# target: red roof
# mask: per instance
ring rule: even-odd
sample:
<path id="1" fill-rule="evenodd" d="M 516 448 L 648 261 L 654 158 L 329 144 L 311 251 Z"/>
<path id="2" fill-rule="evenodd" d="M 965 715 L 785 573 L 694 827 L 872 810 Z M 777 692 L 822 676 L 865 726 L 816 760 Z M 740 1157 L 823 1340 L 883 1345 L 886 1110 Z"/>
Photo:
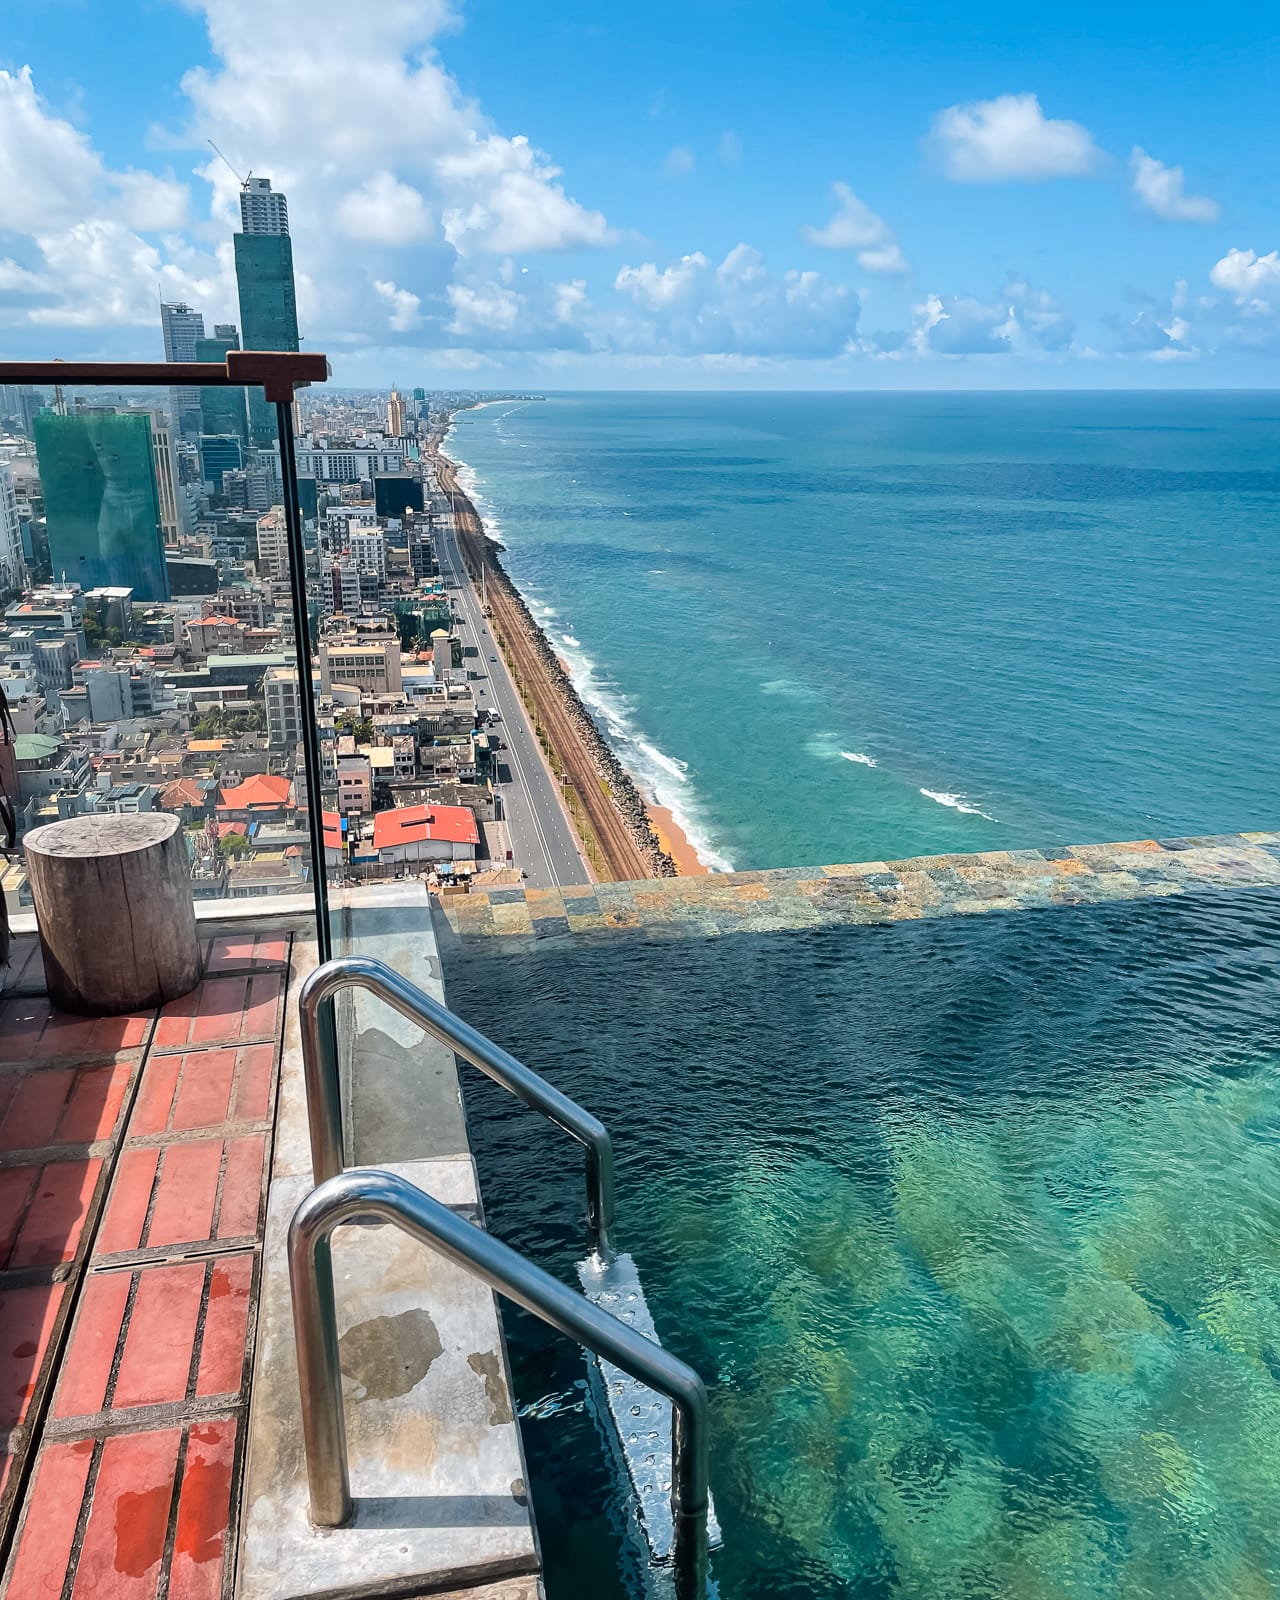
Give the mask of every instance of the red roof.
<path id="1" fill-rule="evenodd" d="M 324 844 L 327 849 L 341 850 L 343 846 L 343 839 L 341 829 L 341 818 L 339 813 L 322 811 L 322 823 Z"/>
<path id="2" fill-rule="evenodd" d="M 203 792 L 193 779 L 181 778 L 170 783 L 163 789 L 160 799 L 160 808 L 166 810 L 176 809 L 186 806 L 201 806 L 205 798 Z"/>
<path id="3" fill-rule="evenodd" d="M 421 805 L 394 809 L 375 814 L 373 844 L 375 849 L 430 840 L 477 845 L 479 837 L 474 814 L 466 807 Z"/>
<path id="4" fill-rule="evenodd" d="M 260 774 L 251 776 L 238 786 L 221 790 L 222 801 L 219 809 L 281 808 L 288 804 L 291 784 L 286 777 Z"/>

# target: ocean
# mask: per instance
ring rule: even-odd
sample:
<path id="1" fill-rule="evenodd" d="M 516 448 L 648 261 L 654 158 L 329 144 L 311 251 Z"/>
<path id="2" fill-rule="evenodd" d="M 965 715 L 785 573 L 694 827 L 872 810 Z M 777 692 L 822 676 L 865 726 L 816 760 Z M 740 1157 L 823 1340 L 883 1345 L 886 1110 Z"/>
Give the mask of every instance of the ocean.
<path id="1" fill-rule="evenodd" d="M 567 394 L 461 412 L 447 442 L 511 573 L 570 670 L 583 699 L 645 793 L 671 810 L 708 867 L 738 870 L 1274 828 L 1280 807 L 1280 395 L 1264 392 L 1007 394 Z"/>

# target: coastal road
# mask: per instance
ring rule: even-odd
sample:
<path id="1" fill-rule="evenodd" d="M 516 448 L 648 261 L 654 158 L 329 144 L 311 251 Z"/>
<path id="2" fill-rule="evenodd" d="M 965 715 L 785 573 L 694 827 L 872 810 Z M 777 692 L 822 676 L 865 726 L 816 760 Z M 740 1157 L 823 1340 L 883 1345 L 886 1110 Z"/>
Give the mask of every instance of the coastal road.
<path id="1" fill-rule="evenodd" d="M 479 707 L 498 711 L 501 720 L 491 731 L 507 748 L 498 755 L 509 776 L 499 789 L 516 866 L 525 870 L 527 886 L 539 888 L 590 883 L 591 877 L 561 796 L 558 782 L 552 776 L 471 581 L 458 547 L 452 516 L 437 523 L 437 558 L 445 583 L 452 585 L 455 608 L 466 624 L 457 631 L 464 647 L 475 646 L 478 656 L 463 656 L 468 669 L 481 674 L 472 685 Z"/>

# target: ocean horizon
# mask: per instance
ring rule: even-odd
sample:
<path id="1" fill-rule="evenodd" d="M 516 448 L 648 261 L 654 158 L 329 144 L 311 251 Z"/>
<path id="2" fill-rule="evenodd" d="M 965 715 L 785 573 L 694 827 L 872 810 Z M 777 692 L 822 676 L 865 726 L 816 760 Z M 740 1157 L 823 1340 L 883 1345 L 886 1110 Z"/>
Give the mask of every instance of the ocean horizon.
<path id="1" fill-rule="evenodd" d="M 673 814 L 708 867 L 745 869 L 1259 829 L 1275 822 L 1280 718 L 1276 703 L 1280 396 L 1270 390 L 839 393 L 580 393 L 489 405 L 457 414 L 446 444 L 506 564 L 600 726 L 645 793 Z"/>

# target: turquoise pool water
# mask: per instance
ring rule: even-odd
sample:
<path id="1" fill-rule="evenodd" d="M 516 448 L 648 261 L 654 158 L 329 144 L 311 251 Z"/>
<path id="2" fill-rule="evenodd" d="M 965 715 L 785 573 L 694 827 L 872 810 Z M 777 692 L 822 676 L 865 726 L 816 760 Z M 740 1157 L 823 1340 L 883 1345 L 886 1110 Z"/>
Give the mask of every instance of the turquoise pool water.
<path id="1" fill-rule="evenodd" d="M 635 1254 L 662 1339 L 708 1377 L 714 1414 L 713 1486 L 725 1540 L 714 1570 L 723 1597 L 1063 1600 L 1255 1600 L 1280 1588 L 1280 898 L 1257 890 L 1223 897 L 701 941 L 588 938 L 494 942 L 448 962 L 450 1003 L 606 1119 L 618 1144 L 621 1244 Z M 584 1397 L 582 1356 L 519 1317 L 508 1322 L 551 1599 L 638 1594 L 640 1570 L 623 1534 L 624 1501 Z M 568 1278 L 584 1239 L 576 1150 L 488 1085 L 468 1080 L 468 1105 L 491 1227 Z"/>

